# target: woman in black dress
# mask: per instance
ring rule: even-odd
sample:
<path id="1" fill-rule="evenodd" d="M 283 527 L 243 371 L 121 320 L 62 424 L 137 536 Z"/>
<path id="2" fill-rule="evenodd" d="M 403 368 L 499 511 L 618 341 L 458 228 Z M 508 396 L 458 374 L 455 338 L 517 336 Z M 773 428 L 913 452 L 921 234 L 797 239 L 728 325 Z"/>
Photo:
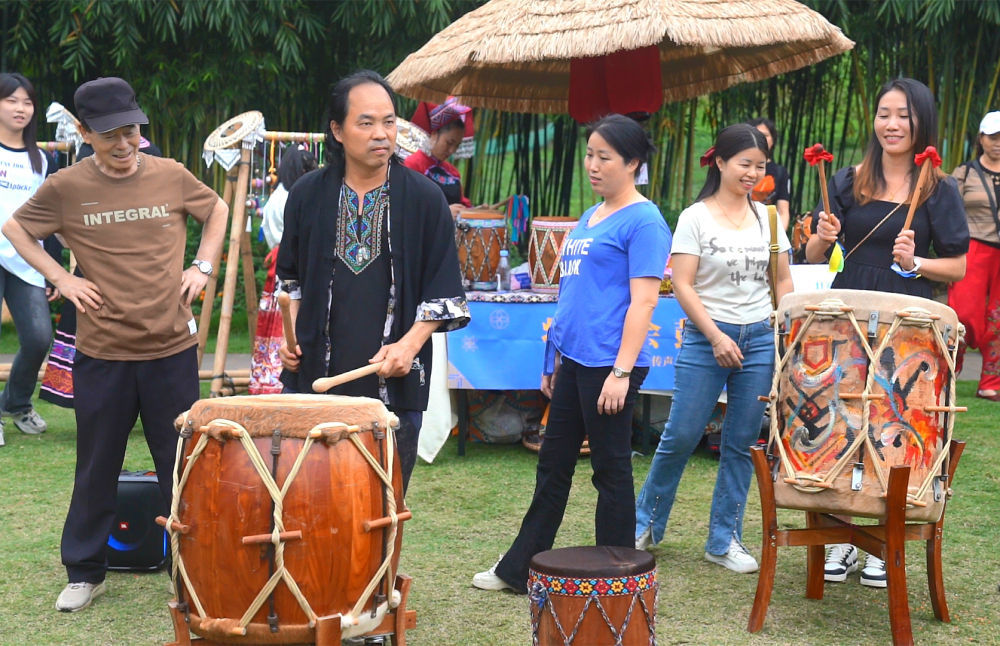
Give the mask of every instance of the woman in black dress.
<path id="1" fill-rule="evenodd" d="M 832 288 L 871 290 L 931 298 L 933 281 L 952 283 L 964 277 L 970 238 L 962 201 L 955 180 L 934 168 L 920 196 L 911 196 L 920 171 L 913 156 L 936 142 L 938 118 L 932 94 L 925 84 L 903 77 L 886 82 L 878 96 L 872 136 L 860 165 L 839 170 L 829 181 L 830 215 L 817 206 L 818 224 L 806 247 L 807 260 L 812 263 L 826 262 L 836 242 L 843 244 L 845 258 L 843 270 L 835 276 Z M 847 575 L 858 568 L 858 549 L 851 544 L 831 545 L 825 567 L 826 581 L 844 581 Z M 861 575 L 861 584 L 872 587 L 886 587 L 884 562 L 870 554 Z M 915 198 L 919 205 L 909 229 L 903 230 L 909 204 Z"/>

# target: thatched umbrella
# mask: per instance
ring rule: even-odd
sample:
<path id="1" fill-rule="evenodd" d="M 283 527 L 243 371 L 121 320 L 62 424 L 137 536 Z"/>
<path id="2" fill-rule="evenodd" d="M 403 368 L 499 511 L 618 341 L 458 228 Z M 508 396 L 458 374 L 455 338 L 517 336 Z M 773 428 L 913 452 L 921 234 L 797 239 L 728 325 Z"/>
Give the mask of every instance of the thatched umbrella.
<path id="1" fill-rule="evenodd" d="M 854 43 L 816 12 L 793 0 L 492 0 L 452 23 L 402 62 L 387 78 L 399 93 L 419 99 L 438 102 L 453 94 L 464 104 L 514 112 L 570 113 L 571 61 L 582 62 L 624 51 L 652 47 L 658 48 L 662 96 L 664 101 L 677 101 L 717 91 L 739 83 L 759 80 L 809 65 L 853 48 Z M 574 85 L 594 82 L 590 80 L 573 80 Z M 608 72 L 609 82 L 617 75 Z"/>

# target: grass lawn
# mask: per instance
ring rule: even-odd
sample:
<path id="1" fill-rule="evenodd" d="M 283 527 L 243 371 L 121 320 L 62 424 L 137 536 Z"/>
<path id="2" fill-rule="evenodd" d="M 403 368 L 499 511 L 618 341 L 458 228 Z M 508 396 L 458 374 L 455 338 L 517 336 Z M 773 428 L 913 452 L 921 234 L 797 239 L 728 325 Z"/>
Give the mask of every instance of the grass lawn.
<path id="1" fill-rule="evenodd" d="M 525 595 L 483 592 L 470 587 L 472 574 L 490 566 L 509 544 L 528 504 L 534 481 L 535 455 L 518 446 L 471 444 L 465 457 L 457 457 L 453 438 L 432 465 L 418 463 L 407 500 L 415 518 L 405 524 L 401 569 L 415 578 L 409 605 L 418 612 L 418 627 L 406 635 L 410 644 L 506 646 L 530 644 L 529 604 Z M 77 614 L 58 614 L 52 605 L 66 578 L 59 557 L 59 539 L 72 485 L 75 439 L 72 412 L 40 403 L 38 408 L 51 427 L 43 436 L 27 436 L 8 426 L 6 446 L 0 449 L 0 645 L 90 644 L 161 644 L 174 638 L 166 606 L 169 597 L 166 574 L 109 573 L 109 592 L 92 607 Z M 774 595 L 763 631 L 756 636 L 744 632 L 756 585 L 756 575 L 735 575 L 702 559 L 716 461 L 700 450 L 687 467 L 665 540 L 652 551 L 658 561 L 661 582 L 658 615 L 658 644 L 882 644 L 890 641 L 885 592 L 860 586 L 855 573 L 846 584 L 828 584 L 823 601 L 805 600 L 805 548 L 780 548 Z M 918 644 L 998 644 L 1000 561 L 993 550 L 1000 531 L 1000 479 L 992 455 L 1000 454 L 1000 436 L 996 423 L 1000 405 L 973 398 L 974 382 L 961 382 L 958 401 L 971 409 L 960 417 L 955 436 L 969 442 L 954 484 L 955 495 L 948 508 L 944 545 L 944 573 L 952 624 L 936 622 L 930 608 L 922 546 L 909 543 L 907 568 L 914 635 Z M 556 547 L 592 543 L 595 494 L 589 480 L 589 464 L 582 460 Z M 758 554 L 761 536 L 758 494 L 753 484 L 746 516 L 745 542 Z M 152 466 L 140 432 L 131 434 L 125 468 L 138 469 Z M 635 484 L 641 486 L 651 459 L 639 456 L 635 461 Z M 802 526 L 802 513 L 785 511 L 780 520 L 787 526 Z"/>

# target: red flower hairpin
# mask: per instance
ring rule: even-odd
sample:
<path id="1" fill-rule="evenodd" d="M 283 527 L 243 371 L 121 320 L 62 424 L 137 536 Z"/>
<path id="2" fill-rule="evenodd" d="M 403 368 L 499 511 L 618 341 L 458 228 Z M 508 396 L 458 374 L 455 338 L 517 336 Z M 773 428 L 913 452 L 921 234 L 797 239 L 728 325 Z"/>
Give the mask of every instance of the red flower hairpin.
<path id="1" fill-rule="evenodd" d="M 715 148 L 716 147 L 712 146 L 701 156 L 700 161 L 700 167 L 706 167 L 711 165 L 714 160 L 715 154 Z"/>

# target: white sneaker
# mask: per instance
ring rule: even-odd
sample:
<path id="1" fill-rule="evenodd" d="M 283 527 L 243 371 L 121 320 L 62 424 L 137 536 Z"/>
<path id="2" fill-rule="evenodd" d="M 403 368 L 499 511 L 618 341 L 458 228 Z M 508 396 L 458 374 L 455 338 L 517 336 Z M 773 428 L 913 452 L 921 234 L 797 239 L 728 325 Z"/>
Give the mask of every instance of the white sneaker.
<path id="1" fill-rule="evenodd" d="M 495 569 L 502 558 L 502 554 L 500 558 L 489 570 L 475 574 L 472 580 L 472 584 L 477 588 L 490 591 L 499 591 L 507 589 L 511 590 L 515 590 L 515 588 L 495 574 Z"/>
<path id="2" fill-rule="evenodd" d="M 651 538 L 651 528 L 647 528 L 635 541 L 635 549 L 640 550 L 647 550 L 654 545 Z"/>
<path id="3" fill-rule="evenodd" d="M 824 580 L 832 582 L 844 582 L 849 574 L 858 569 L 858 550 L 854 545 L 848 544 L 835 544 L 830 547 L 827 554 L 824 569 Z"/>
<path id="4" fill-rule="evenodd" d="M 56 604 L 56 609 L 63 612 L 75 612 L 83 609 L 89 606 L 93 600 L 105 593 L 106 589 L 105 581 L 97 584 L 82 582 L 68 584 L 62 591 L 58 597 Z"/>
<path id="5" fill-rule="evenodd" d="M 869 587 L 882 588 L 887 587 L 887 580 L 884 560 L 870 554 L 866 558 L 865 566 L 862 570 L 860 577 L 861 584 Z"/>
<path id="6" fill-rule="evenodd" d="M 706 551 L 705 554 L 705 559 L 709 561 L 723 566 L 735 572 L 744 573 L 750 573 L 758 570 L 759 566 L 756 560 L 736 538 L 733 538 L 726 554 L 716 555 Z"/>
<path id="7" fill-rule="evenodd" d="M 47 424 L 37 413 L 32 407 L 26 410 L 18 413 L 11 413 L 10 415 L 13 419 L 15 426 L 25 434 L 34 435 L 41 434 L 47 430 Z"/>
<path id="8" fill-rule="evenodd" d="M 3 431 L 4 427 L 3 421 L 1 419 L 0 422 L 0 446 L 4 446 L 5 444 L 5 440 Z"/>

